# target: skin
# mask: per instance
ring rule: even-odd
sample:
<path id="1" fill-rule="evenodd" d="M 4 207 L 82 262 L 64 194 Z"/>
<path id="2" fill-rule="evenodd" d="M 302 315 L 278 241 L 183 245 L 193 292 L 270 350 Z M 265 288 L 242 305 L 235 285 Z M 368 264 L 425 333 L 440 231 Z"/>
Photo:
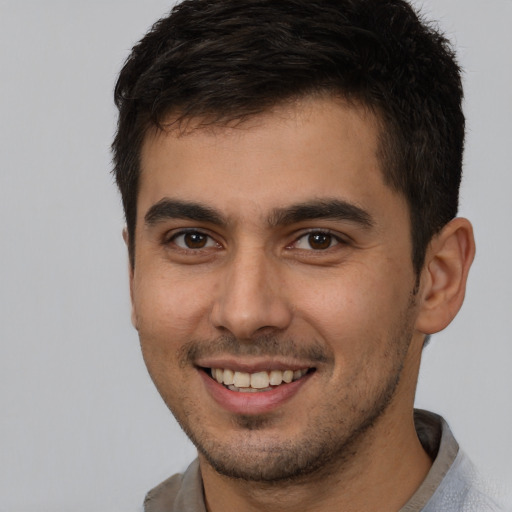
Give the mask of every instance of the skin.
<path id="1" fill-rule="evenodd" d="M 445 327 L 463 302 L 465 279 L 475 250 L 470 225 L 465 219 L 455 219 L 431 242 L 418 289 L 412 264 L 409 211 L 404 198 L 385 185 L 377 156 L 378 133 L 376 120 L 364 110 L 330 98 L 311 98 L 279 107 L 236 126 L 211 127 L 191 126 L 187 132 L 149 132 L 143 145 L 134 264 L 130 277 L 133 322 L 139 333 L 143 355 L 150 374 L 163 399 L 198 448 L 207 504 L 209 511 L 292 510 L 398 510 L 416 490 L 432 464 L 415 435 L 412 410 L 424 336 Z M 266 368 L 310 368 L 310 373 L 281 402 L 247 396 L 243 407 L 237 402 L 234 409 L 217 398 L 204 366 L 250 371 Z"/>

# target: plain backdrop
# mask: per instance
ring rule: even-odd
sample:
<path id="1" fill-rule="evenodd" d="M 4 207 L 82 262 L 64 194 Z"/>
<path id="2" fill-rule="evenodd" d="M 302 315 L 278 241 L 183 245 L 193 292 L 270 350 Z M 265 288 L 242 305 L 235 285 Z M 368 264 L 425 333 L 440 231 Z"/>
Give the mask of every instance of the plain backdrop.
<path id="1" fill-rule="evenodd" d="M 172 2 L 157 0 L 13 0 L 0 2 L 0 262 L 0 511 L 96 511 L 115 512 L 140 510 L 145 491 L 168 476 L 187 467 L 195 452 L 154 389 L 143 364 L 135 331 L 130 326 L 126 255 L 121 236 L 123 221 L 120 201 L 111 176 L 110 146 L 116 120 L 111 94 L 118 70 L 132 47 L 154 21 L 170 10 Z M 429 18 L 437 19 L 457 48 L 463 65 L 468 129 L 460 213 L 473 220 L 478 247 L 477 256 L 470 278 L 465 305 L 454 323 L 433 339 L 425 351 L 416 404 L 445 415 L 460 443 L 480 468 L 510 495 L 512 488 L 512 398 L 512 267 L 512 171 L 510 163 L 512 140 L 511 0 L 427 0 L 418 3 Z"/>

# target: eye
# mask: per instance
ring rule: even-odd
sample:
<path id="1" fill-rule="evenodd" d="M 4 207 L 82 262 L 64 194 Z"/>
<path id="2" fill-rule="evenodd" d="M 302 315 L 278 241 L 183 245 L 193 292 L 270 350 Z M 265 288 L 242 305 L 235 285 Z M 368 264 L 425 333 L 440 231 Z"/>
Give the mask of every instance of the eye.
<path id="1" fill-rule="evenodd" d="M 328 249 L 340 243 L 340 239 L 329 232 L 321 231 L 314 231 L 305 234 L 297 239 L 293 244 L 294 248 L 305 250 L 311 250 L 320 251 Z"/>
<path id="2" fill-rule="evenodd" d="M 190 250 L 196 250 L 208 248 L 213 247 L 218 247 L 219 245 L 213 238 L 206 234 L 199 231 L 187 231 L 178 233 L 171 238 L 170 241 L 177 246 L 183 249 Z"/>

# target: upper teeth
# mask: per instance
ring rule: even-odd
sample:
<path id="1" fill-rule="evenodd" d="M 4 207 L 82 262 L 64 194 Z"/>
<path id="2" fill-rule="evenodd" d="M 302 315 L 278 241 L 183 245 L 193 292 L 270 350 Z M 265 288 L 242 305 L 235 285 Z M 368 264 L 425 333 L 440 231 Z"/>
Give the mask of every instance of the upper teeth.
<path id="1" fill-rule="evenodd" d="M 243 388 L 264 389 L 270 386 L 278 386 L 284 382 L 289 383 L 300 378 L 306 374 L 309 369 L 293 370 L 280 370 L 262 371 L 253 373 L 234 371 L 227 369 L 211 368 L 212 377 L 222 384 L 229 386 L 234 386 L 237 388 Z"/>

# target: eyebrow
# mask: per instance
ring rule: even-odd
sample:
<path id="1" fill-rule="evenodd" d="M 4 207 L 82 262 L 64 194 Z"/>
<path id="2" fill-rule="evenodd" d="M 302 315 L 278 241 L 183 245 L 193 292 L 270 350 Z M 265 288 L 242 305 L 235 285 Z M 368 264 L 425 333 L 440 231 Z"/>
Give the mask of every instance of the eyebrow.
<path id="1" fill-rule="evenodd" d="M 370 228 L 374 226 L 374 222 L 371 215 L 365 210 L 349 202 L 338 199 L 321 199 L 298 204 L 283 208 L 275 209 L 269 219 L 270 226 L 284 226 L 305 221 L 319 219 L 327 219 L 347 221 L 357 224 L 365 228 Z"/>
<path id="2" fill-rule="evenodd" d="M 327 219 L 347 221 L 357 224 L 365 228 L 371 228 L 374 224 L 372 217 L 367 211 L 349 202 L 338 199 L 323 199 L 300 203 L 286 207 L 274 209 L 268 219 L 268 224 L 272 227 L 289 225 L 305 221 L 319 219 Z M 170 219 L 184 219 L 201 222 L 206 222 L 225 227 L 228 223 L 224 216 L 216 210 L 200 203 L 179 200 L 167 198 L 163 198 L 149 208 L 144 217 L 146 225 L 151 226 Z"/>
<path id="3" fill-rule="evenodd" d="M 166 220 L 173 219 L 184 219 L 202 222 L 206 222 L 223 226 L 227 224 L 223 216 L 214 209 L 199 203 L 163 198 L 149 208 L 145 215 L 144 219 L 147 226 L 152 226 Z"/>

